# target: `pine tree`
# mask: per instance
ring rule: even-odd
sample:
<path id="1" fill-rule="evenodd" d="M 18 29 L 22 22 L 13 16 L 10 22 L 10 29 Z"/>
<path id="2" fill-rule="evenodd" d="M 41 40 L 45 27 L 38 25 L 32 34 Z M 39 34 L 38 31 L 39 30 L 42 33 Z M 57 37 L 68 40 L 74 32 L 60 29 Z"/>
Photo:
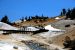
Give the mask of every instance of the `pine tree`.
<path id="1" fill-rule="evenodd" d="M 1 20 L 1 22 L 3 22 L 11 25 L 13 24 L 9 21 L 8 16 L 4 16 Z"/>
<path id="2" fill-rule="evenodd" d="M 29 15 L 29 22 L 31 18 L 30 17 Z"/>
<path id="3" fill-rule="evenodd" d="M 66 15 L 66 9 L 63 9 L 63 13 L 62 11 L 63 15 Z"/>
<path id="4" fill-rule="evenodd" d="M 28 20 L 26 15 L 25 20 Z"/>
<path id="5" fill-rule="evenodd" d="M 8 16 L 4 16 L 1 20 L 1 22 L 8 23 L 9 23 L 9 21 Z"/>
<path id="6" fill-rule="evenodd" d="M 74 8 L 70 11 L 72 11 L 71 14 L 71 19 L 75 19 L 75 8 Z"/>
<path id="7" fill-rule="evenodd" d="M 71 9 L 70 11 L 70 8 L 66 14 L 66 19 L 69 18 L 72 20 L 75 19 L 75 8 Z"/>
<path id="8" fill-rule="evenodd" d="M 61 12 L 60 16 L 63 16 L 63 13 Z"/>
<path id="9" fill-rule="evenodd" d="M 69 8 L 68 11 L 66 14 L 66 19 L 71 18 L 71 10 Z"/>

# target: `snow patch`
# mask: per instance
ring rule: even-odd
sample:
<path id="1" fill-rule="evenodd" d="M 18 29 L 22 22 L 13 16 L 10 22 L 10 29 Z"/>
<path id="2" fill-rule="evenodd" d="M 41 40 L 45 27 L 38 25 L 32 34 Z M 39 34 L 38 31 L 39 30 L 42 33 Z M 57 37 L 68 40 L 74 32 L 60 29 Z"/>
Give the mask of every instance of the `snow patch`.
<path id="1" fill-rule="evenodd" d="M 44 29 L 50 30 L 47 32 L 39 33 L 38 35 L 42 37 L 48 38 L 57 36 L 63 34 L 65 30 L 58 29 L 54 28 L 50 25 L 48 25 L 44 27 L 46 28 Z"/>
<path id="2" fill-rule="evenodd" d="M 0 29 L 11 30 L 18 30 L 18 28 L 12 26 L 2 22 L 0 22 Z"/>
<path id="3" fill-rule="evenodd" d="M 61 18 L 57 17 L 54 19 L 58 19 L 57 20 Z"/>
<path id="4" fill-rule="evenodd" d="M 40 30 L 34 27 L 27 27 L 27 29 L 31 30 L 29 31 L 33 31 Z"/>
<path id="5" fill-rule="evenodd" d="M 61 29 L 57 29 L 52 27 L 51 25 L 47 25 L 46 27 L 45 25 L 45 29 L 52 31 L 61 31 Z"/>
<path id="6" fill-rule="evenodd" d="M 40 36 L 47 38 L 53 37 L 63 34 L 63 32 L 53 32 L 49 31 L 47 32 L 46 32 L 38 34 Z"/>

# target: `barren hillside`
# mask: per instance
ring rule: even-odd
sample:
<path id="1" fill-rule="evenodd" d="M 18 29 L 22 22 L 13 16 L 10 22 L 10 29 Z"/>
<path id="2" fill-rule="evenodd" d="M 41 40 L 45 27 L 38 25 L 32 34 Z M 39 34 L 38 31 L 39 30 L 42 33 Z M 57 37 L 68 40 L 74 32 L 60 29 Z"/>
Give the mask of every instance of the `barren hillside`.
<path id="1" fill-rule="evenodd" d="M 63 47 L 63 43 L 66 36 L 68 36 L 72 39 L 70 40 L 74 40 L 75 38 L 75 27 L 71 27 L 73 28 L 67 28 L 69 29 L 65 32 L 66 33 L 59 36 L 53 38 L 53 43 L 55 44 Z"/>

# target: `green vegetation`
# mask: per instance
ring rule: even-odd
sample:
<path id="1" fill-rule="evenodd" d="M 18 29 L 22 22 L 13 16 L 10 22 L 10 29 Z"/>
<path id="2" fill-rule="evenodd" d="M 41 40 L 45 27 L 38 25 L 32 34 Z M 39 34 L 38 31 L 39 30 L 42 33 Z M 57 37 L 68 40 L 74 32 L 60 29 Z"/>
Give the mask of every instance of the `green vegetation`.
<path id="1" fill-rule="evenodd" d="M 4 16 L 1 20 L 1 22 L 3 22 L 11 25 L 13 24 L 9 21 L 8 16 Z"/>
<path id="2" fill-rule="evenodd" d="M 71 9 L 65 10 L 67 9 L 62 9 L 60 16 L 66 16 L 66 19 L 69 19 L 74 20 L 75 18 L 75 8 Z"/>

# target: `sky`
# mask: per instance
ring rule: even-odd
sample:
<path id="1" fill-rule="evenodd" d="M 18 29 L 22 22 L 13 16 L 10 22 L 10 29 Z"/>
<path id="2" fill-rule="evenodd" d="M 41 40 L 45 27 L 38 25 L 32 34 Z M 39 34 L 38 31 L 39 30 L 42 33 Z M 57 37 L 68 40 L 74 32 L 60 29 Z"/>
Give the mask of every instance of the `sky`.
<path id="1" fill-rule="evenodd" d="M 45 16 L 53 17 L 54 16 L 58 16 L 63 8 L 67 9 L 70 8 L 74 8 L 75 6 L 75 0 L 0 0 L 0 19 L 6 15 L 8 16 L 10 21 L 14 21 L 18 20 L 22 17 L 29 16 L 33 16 L 37 15 L 41 16 L 43 14 Z"/>

